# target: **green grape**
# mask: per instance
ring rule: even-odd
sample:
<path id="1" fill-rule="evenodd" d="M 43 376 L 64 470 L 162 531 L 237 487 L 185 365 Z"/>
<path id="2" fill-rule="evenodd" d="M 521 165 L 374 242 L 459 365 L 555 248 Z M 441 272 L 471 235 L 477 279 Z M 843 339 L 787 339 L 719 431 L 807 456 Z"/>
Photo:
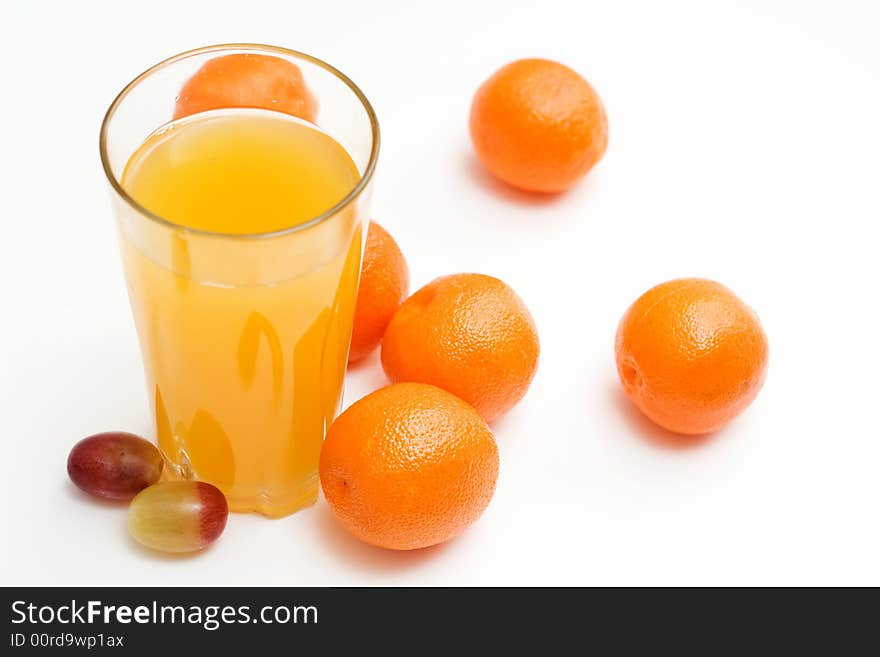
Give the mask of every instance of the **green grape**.
<path id="1" fill-rule="evenodd" d="M 206 547 L 215 541 L 225 528 L 228 514 L 228 507 L 226 499 L 222 492 L 211 484 L 195 481 L 175 481 L 160 483 L 146 488 L 133 499 L 129 511 L 128 528 L 133 537 L 143 545 L 159 551 L 176 553 L 197 551 Z"/>

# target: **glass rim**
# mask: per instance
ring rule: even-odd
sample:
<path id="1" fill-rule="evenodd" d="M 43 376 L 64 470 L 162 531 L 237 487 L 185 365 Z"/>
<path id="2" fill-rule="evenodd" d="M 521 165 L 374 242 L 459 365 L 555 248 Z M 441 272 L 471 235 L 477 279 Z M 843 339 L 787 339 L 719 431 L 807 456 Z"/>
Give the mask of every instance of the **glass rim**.
<path id="1" fill-rule="evenodd" d="M 103 170 L 114 192 L 138 213 L 165 227 L 198 235 L 228 239 L 259 239 L 279 237 L 310 228 L 337 214 L 357 199 L 370 183 L 376 167 L 380 144 L 380 133 L 378 121 L 372 105 L 358 86 L 347 76 L 336 68 L 320 59 L 303 52 L 278 46 L 254 43 L 227 43 L 200 47 L 182 52 L 158 62 L 141 73 L 124 86 L 111 103 L 103 118 L 99 134 L 99 151 Z M 370 122 L 372 141 L 369 159 L 363 173 L 357 183 L 344 198 L 327 210 L 305 222 L 273 231 L 253 233 L 227 233 L 198 229 L 174 222 L 150 211 L 130 196 L 112 170 L 107 149 L 108 133 L 109 126 L 119 106 L 133 89 L 144 80 L 156 72 L 185 59 L 198 55 L 228 50 L 250 50 L 278 54 L 310 62 L 326 70 L 344 83 L 356 96 L 366 112 Z"/>

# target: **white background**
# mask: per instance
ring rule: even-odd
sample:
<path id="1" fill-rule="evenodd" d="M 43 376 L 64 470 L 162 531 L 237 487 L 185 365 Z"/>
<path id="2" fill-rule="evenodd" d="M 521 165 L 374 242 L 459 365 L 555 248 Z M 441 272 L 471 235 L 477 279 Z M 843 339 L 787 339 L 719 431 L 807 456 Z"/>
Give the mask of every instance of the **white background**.
<path id="1" fill-rule="evenodd" d="M 256 1 L 50 2 L 6 0 L 0 10 L 2 147 L 0 380 L 3 506 L 1 584 L 312 585 L 419 584 L 880 584 L 880 434 L 877 423 L 879 361 L 877 312 L 880 122 L 876 2 L 518 2 Z M 124 507 L 95 503 L 66 480 L 65 457 L 75 440 L 100 430 L 125 429 L 152 436 L 138 348 L 125 292 L 108 194 L 98 161 L 97 132 L 105 107 L 132 76 L 170 54 L 196 46 L 229 41 L 267 42 L 308 51 L 338 66 L 360 84 L 376 107 L 384 133 L 373 213 L 396 237 L 409 260 L 414 290 L 438 275 L 468 270 L 497 275 L 519 292 L 536 317 L 543 348 L 539 372 L 524 402 L 494 426 L 502 455 L 496 496 L 481 520 L 450 544 L 413 553 L 392 553 L 361 544 L 343 532 L 324 502 L 281 521 L 233 515 L 221 540 L 203 555 L 169 558 L 140 549 L 126 536 Z M 729 428 L 705 440 L 681 443 L 643 420 L 621 396 L 613 363 L 613 335 L 623 310 L 647 287 L 685 275 L 715 278 L 734 290 L 761 315 L 772 346 L 768 380 L 755 404 Z M 602 163 L 571 193 L 554 198 L 528 196 L 495 183 L 475 163 L 466 128 L 471 95 L 485 77 L 512 58 L 553 57 L 581 71 L 601 93 L 610 119 L 610 147 Z M 348 376 L 347 403 L 385 383 L 376 358 Z"/>

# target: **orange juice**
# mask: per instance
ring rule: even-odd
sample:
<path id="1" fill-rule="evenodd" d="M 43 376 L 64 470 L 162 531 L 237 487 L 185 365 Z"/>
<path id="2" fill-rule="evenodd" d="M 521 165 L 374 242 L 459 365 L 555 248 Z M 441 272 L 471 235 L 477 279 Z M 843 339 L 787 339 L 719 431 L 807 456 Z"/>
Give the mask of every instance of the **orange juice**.
<path id="1" fill-rule="evenodd" d="M 356 202 L 334 210 L 356 186 L 361 176 L 351 157 L 338 142 L 311 124 L 274 111 L 236 109 L 201 113 L 167 125 L 149 137 L 127 162 L 120 182 L 131 197 L 159 220 L 141 228 L 120 218 L 122 249 L 132 307 L 142 348 L 160 447 L 173 477 L 204 480 L 221 487 L 234 511 L 254 511 L 273 517 L 285 515 L 313 502 L 317 493 L 317 463 L 325 430 L 338 411 L 356 296 L 362 246 L 363 219 Z"/>

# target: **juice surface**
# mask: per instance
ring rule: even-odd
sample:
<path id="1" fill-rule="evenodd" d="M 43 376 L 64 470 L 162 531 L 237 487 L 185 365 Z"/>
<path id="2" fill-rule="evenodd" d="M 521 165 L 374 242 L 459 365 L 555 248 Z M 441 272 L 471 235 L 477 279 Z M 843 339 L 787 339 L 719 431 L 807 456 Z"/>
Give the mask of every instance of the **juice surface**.
<path id="1" fill-rule="evenodd" d="M 360 175 L 350 156 L 338 142 L 309 124 L 278 113 L 255 110 L 211 112 L 170 124 L 150 137 L 130 159 L 123 174 L 122 184 L 131 196 L 153 213 L 178 224 L 206 231 L 236 234 L 264 233 L 295 226 L 318 216 L 340 202 L 357 184 Z"/>
<path id="2" fill-rule="evenodd" d="M 362 222 L 355 203 L 316 225 L 282 237 L 233 237 L 285 229 L 309 221 L 336 206 L 360 180 L 357 167 L 342 146 L 314 126 L 282 114 L 263 110 L 226 110 L 188 117 L 156 132 L 131 156 L 122 178 L 123 187 L 143 207 L 168 221 L 199 230 L 225 233 L 231 237 L 203 236 L 149 222 L 152 233 L 145 238 L 120 218 L 123 252 L 130 297 L 142 347 L 159 442 L 173 476 L 206 480 L 226 492 L 231 509 L 280 517 L 312 502 L 317 495 L 317 463 L 324 432 L 338 410 L 348 351 L 362 248 Z"/>

